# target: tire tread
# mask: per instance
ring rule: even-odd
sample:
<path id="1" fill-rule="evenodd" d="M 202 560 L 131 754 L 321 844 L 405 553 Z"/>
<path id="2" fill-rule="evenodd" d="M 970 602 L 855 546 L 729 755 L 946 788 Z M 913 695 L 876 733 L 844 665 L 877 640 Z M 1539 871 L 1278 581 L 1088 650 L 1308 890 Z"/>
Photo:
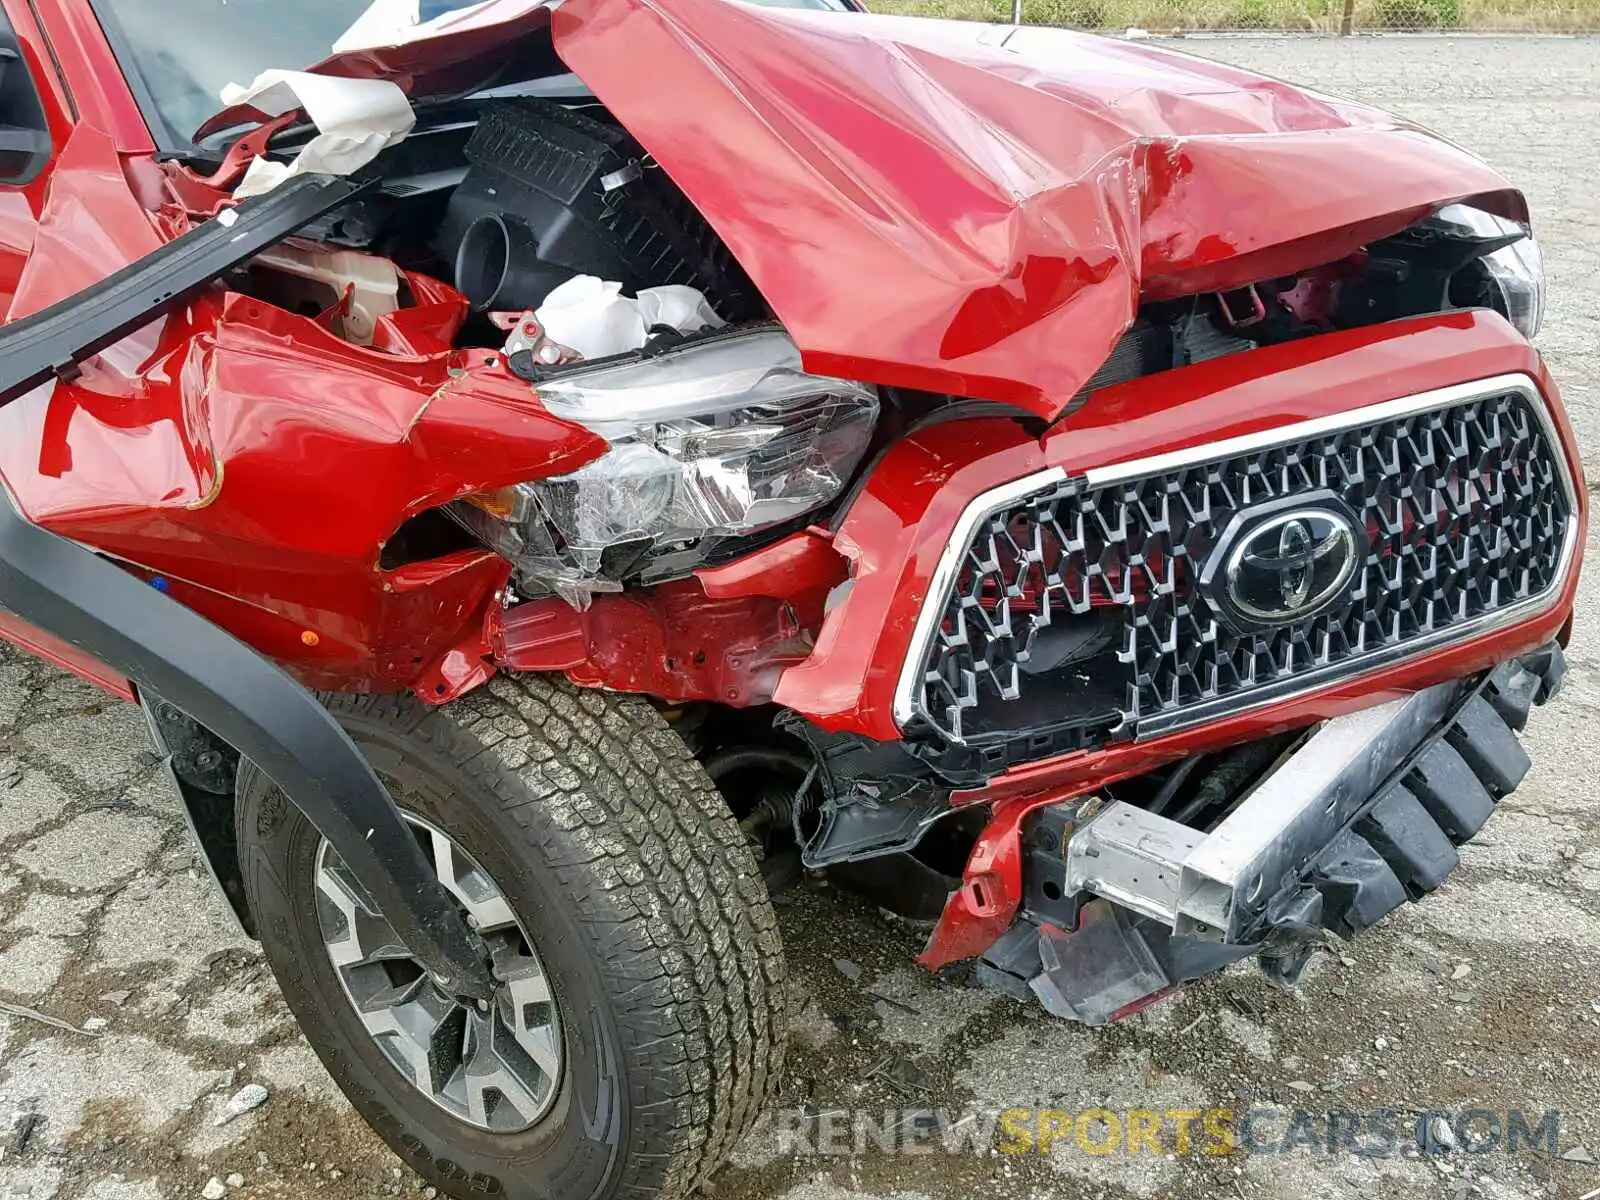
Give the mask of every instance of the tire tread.
<path id="1" fill-rule="evenodd" d="M 780 1078 L 787 1025 L 785 968 L 776 919 L 753 855 L 724 801 L 687 746 L 650 704 L 641 698 L 578 689 L 557 677 L 503 674 L 450 705 L 430 710 L 414 697 L 334 695 L 326 698 L 333 712 L 353 722 L 381 724 L 427 744 L 493 795 L 573 901 L 573 914 L 592 946 L 616 1013 L 628 1070 L 632 1114 L 628 1165 L 613 1195 L 683 1198 L 709 1177 L 753 1125 Z"/>

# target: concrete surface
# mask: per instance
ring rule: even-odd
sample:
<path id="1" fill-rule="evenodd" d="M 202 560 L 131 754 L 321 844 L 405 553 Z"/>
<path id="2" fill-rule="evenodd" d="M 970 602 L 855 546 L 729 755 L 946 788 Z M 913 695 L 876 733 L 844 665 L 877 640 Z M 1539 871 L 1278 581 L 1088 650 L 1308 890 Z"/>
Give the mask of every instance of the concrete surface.
<path id="1" fill-rule="evenodd" d="M 1100 1033 L 1046 1021 L 1031 1008 L 922 976 L 908 966 L 922 933 L 823 887 L 795 892 L 781 908 L 800 1013 L 785 1102 L 824 1111 L 839 1106 L 1196 1108 L 1297 1102 L 1309 1107 L 1562 1109 L 1559 1152 L 1600 1157 L 1600 849 L 1597 830 L 1600 570 L 1589 572 L 1565 695 L 1531 726 L 1535 772 L 1465 855 L 1465 866 L 1442 892 L 1337 954 L 1320 955 L 1298 994 L 1277 993 L 1241 969 Z M 76 1024 L 106 1022 L 101 1036 L 69 1033 L 21 1017 L 0 1018 L 0 1145 L 15 1111 L 33 1110 L 41 1120 L 23 1150 L 0 1157 L 0 1198 L 138 1200 L 195 1196 L 236 1172 L 240 1197 L 414 1195 L 422 1190 L 348 1110 L 301 1039 L 257 953 L 235 933 L 155 780 L 136 713 L 43 666 L 0 655 L 0 996 Z M 1542 343 L 1567 390 L 1593 479 L 1600 442 L 1600 42 L 1478 39 L 1207 40 L 1185 48 L 1391 107 L 1440 128 L 1497 164 L 1529 192 L 1549 262 L 1552 307 Z M 716 1197 L 1065 1197 L 1577 1197 L 1600 1186 L 1600 1167 L 1539 1155 L 1450 1155 L 1439 1161 L 1316 1156 L 1088 1156 L 1066 1139 L 1047 1157 L 977 1155 L 801 1157 L 779 1152 L 771 1129 L 755 1135 L 714 1185 Z M 219 1129 L 211 1120 L 232 1091 L 248 1081 L 268 1085 L 267 1105 Z M 906 1100 L 871 1069 L 909 1054 L 922 1068 Z"/>

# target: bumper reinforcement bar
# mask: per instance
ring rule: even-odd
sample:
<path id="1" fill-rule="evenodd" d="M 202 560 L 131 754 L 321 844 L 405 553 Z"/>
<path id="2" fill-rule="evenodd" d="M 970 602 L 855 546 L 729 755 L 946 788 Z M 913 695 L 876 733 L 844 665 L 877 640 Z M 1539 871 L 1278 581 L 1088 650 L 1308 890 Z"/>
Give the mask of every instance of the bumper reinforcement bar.
<path id="1" fill-rule="evenodd" d="M 982 981 L 1018 995 L 1028 989 L 1055 1014 L 1097 1025 L 1172 988 L 1250 954 L 1260 954 L 1268 974 L 1292 982 L 1325 929 L 1349 938 L 1402 904 L 1436 889 L 1459 862 L 1456 847 L 1472 837 L 1527 771 L 1530 763 L 1517 738 L 1532 706 L 1556 694 L 1564 671 L 1563 653 L 1554 643 L 1477 679 L 1447 683 L 1327 722 L 1300 745 L 1223 820 L 1207 833 L 1125 803 L 1083 797 L 1039 810 L 1026 832 L 1025 907 L 1016 925 L 985 954 L 978 970 Z"/>

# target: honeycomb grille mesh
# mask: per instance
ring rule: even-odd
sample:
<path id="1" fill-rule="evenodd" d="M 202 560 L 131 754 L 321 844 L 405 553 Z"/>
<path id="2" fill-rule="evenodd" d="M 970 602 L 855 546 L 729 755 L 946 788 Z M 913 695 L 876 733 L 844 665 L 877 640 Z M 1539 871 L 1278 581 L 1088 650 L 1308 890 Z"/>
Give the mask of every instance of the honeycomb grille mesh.
<path id="1" fill-rule="evenodd" d="M 1080 478 L 1055 485 L 985 517 L 970 538 L 923 664 L 917 729 L 950 739 L 1010 737 L 1038 727 L 1038 713 L 1024 702 L 1055 671 L 1094 671 L 1111 704 L 1082 718 L 1100 734 L 1159 715 L 1178 718 L 1201 703 L 1237 698 L 1242 704 L 1304 678 L 1361 670 L 1378 654 L 1400 650 L 1540 594 L 1556 585 L 1573 502 L 1541 419 L 1522 392 L 1509 392 L 1090 489 Z M 1232 628 L 1198 586 L 1202 569 L 1230 518 L 1241 510 L 1282 498 L 1332 492 L 1366 525 L 1367 554 L 1342 600 L 1303 621 L 1255 633 Z M 1081 654 L 1054 668 L 1039 660 L 1062 657 L 1054 648 L 1075 624 L 1105 629 L 1106 651 L 1087 669 Z"/>

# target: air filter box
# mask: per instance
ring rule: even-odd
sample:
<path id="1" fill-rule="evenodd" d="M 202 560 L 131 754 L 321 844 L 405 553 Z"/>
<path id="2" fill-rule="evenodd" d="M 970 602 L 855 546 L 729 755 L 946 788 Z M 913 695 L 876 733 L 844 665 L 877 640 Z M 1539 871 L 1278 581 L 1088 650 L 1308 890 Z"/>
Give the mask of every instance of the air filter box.
<path id="1" fill-rule="evenodd" d="M 458 286 L 482 276 L 477 258 L 480 238 L 468 238 L 469 228 L 485 217 L 531 232 L 520 251 L 528 261 L 514 264 L 524 292 L 546 290 L 578 273 L 621 281 L 628 290 L 674 282 L 700 288 L 723 318 L 741 321 L 762 314 L 751 283 L 715 234 L 671 182 L 623 129 L 552 101 L 524 97 L 487 105 L 464 152 L 471 166 L 451 199 L 441 231 L 441 252 L 457 265 Z M 520 296 L 517 303 L 535 306 L 544 295 Z M 475 302 L 489 299 L 463 286 Z M 494 307 L 515 307 L 502 299 Z"/>

